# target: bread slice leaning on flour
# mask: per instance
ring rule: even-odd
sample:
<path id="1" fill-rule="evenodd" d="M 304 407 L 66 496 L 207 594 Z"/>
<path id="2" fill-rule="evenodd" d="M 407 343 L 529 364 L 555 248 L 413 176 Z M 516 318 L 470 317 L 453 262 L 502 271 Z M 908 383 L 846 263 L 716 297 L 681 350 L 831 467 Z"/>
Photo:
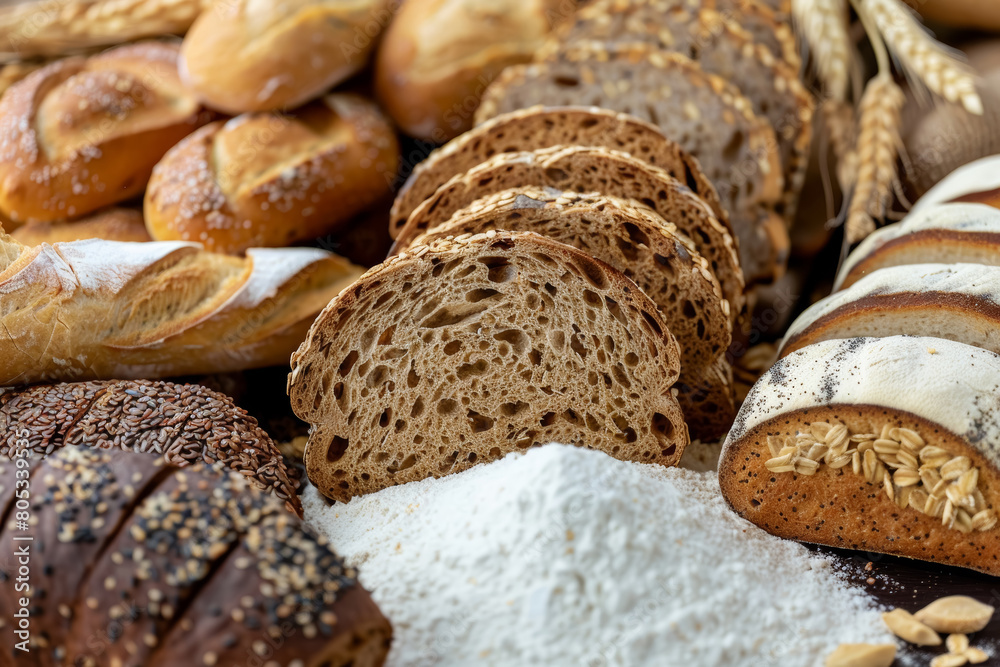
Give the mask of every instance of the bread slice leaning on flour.
<path id="1" fill-rule="evenodd" d="M 490 232 L 459 241 L 439 241 L 415 248 L 374 268 L 329 304 L 293 358 L 288 391 L 296 414 L 313 426 L 304 456 L 308 477 L 326 496 L 342 501 L 398 484 L 455 473 L 536 444 L 556 441 L 601 450 L 619 459 L 675 465 L 687 444 L 688 432 L 672 389 L 680 369 L 680 350 L 655 305 L 620 272 L 571 247 L 532 233 Z"/>
<path id="2" fill-rule="evenodd" d="M 516 188 L 477 201 L 415 240 L 416 246 L 440 239 L 482 233 L 490 230 L 531 231 L 577 248 L 621 271 L 655 302 L 681 348 L 681 372 L 678 387 L 681 406 L 693 438 L 708 440 L 724 435 L 736 413 L 731 377 L 732 368 L 724 356 L 733 336 L 728 306 L 706 260 L 699 255 L 691 241 L 649 208 L 637 202 L 592 194 L 565 193 L 554 189 Z"/>
<path id="3" fill-rule="evenodd" d="M 663 170 L 625 154 L 600 147 L 556 147 L 526 152 L 501 154 L 450 180 L 413 211 L 397 238 L 392 252 L 404 250 L 418 235 L 447 221 L 456 213 L 479 199 L 508 189 L 528 186 L 553 188 L 569 192 L 594 192 L 623 199 L 632 199 L 647 205 L 694 242 L 696 249 L 709 263 L 730 306 L 730 317 L 735 318 L 742 312 L 744 304 L 744 282 L 733 236 L 702 200 Z"/>
<path id="4" fill-rule="evenodd" d="M 1000 209 L 980 204 L 949 203 L 930 206 L 907 216 L 903 221 L 878 229 L 870 235 L 848 256 L 839 272 L 834 286 L 835 290 L 846 289 L 866 275 L 890 266 L 931 263 L 974 263 L 1000 267 Z"/>
<path id="5" fill-rule="evenodd" d="M 862 279 L 849 288 L 834 294 L 812 305 L 793 322 L 785 336 L 780 352 L 783 356 L 820 341 L 868 336 L 916 335 L 948 339 L 1000 353 L 1000 268 L 975 264 L 916 264 L 882 269 Z"/>
<path id="6" fill-rule="evenodd" d="M 467 171 L 497 155 L 560 146 L 602 147 L 629 154 L 633 157 L 658 167 L 689 188 L 707 204 L 719 220 L 728 226 L 728 214 L 723 207 L 714 187 L 702 171 L 696 159 L 652 124 L 631 116 L 595 107 L 564 106 L 560 107 L 537 106 L 527 109 L 514 111 L 489 119 L 436 150 L 416 166 L 397 196 L 391 212 L 390 232 L 394 239 L 414 209 L 450 179 Z"/>
<path id="7" fill-rule="evenodd" d="M 1000 420 L 994 389 L 1000 381 L 1000 355 L 947 340 L 898 336 L 878 339 L 859 338 L 818 343 L 779 360 L 752 388 L 726 441 L 718 472 L 722 493 L 734 510 L 749 521 L 780 537 L 850 549 L 890 554 L 978 570 L 995 576 L 1000 575 L 1000 553 L 996 509 L 1000 501 Z"/>

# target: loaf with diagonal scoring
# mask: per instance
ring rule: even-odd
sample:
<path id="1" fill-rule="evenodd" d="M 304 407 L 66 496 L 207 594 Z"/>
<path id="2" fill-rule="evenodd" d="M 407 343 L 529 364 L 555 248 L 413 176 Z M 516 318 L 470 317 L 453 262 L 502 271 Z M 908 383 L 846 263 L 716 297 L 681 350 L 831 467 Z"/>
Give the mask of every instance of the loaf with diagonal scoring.
<path id="1" fill-rule="evenodd" d="M 688 431 L 672 389 L 681 368 L 679 348 L 654 303 L 620 272 L 572 247 L 529 232 L 500 231 L 419 246 L 376 267 L 336 298 L 315 322 L 307 339 L 293 357 L 288 391 L 297 416 L 313 424 L 304 459 L 310 480 L 327 496 L 342 501 L 397 484 L 454 473 L 529 447 L 554 441 L 601 450 L 620 459 L 674 465 L 688 443 Z"/>

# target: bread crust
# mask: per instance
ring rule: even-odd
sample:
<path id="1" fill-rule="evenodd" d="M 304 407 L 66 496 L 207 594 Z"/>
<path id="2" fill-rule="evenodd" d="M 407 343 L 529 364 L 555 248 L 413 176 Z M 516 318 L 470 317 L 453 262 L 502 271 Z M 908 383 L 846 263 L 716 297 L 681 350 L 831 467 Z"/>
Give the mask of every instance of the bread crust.
<path id="1" fill-rule="evenodd" d="M 69 223 L 36 222 L 20 226 L 11 233 L 11 237 L 23 244 L 33 246 L 48 243 L 68 242 L 95 238 L 123 242 L 147 242 L 152 240 L 146 228 L 141 211 L 129 208 L 111 207 Z"/>
<path id="2" fill-rule="evenodd" d="M 89 58 L 75 57 L 57 61 L 36 71 L 14 85 L 0 98 L 0 212 L 16 221 L 53 221 L 82 216 L 98 209 L 134 197 L 143 191 L 154 165 L 168 149 L 207 120 L 195 98 L 181 85 L 177 71 L 178 46 L 157 41 L 119 47 Z"/>
<path id="3" fill-rule="evenodd" d="M 947 203 L 974 203 L 990 205 L 996 207 L 1000 202 L 1000 178 L 997 174 L 1000 157 L 995 155 L 981 158 L 959 167 L 939 181 L 917 200 L 909 214 L 913 215 L 922 212 L 930 206 Z"/>
<path id="4" fill-rule="evenodd" d="M 399 145 L 394 131 L 373 103 L 354 95 L 337 93 L 287 115 L 267 113 L 243 115 L 227 122 L 215 122 L 194 133 L 171 150 L 155 168 L 145 196 L 144 211 L 150 233 L 157 241 L 176 240 L 200 242 L 210 251 L 238 254 L 252 247 L 281 247 L 331 233 L 388 193 L 399 164 Z"/>

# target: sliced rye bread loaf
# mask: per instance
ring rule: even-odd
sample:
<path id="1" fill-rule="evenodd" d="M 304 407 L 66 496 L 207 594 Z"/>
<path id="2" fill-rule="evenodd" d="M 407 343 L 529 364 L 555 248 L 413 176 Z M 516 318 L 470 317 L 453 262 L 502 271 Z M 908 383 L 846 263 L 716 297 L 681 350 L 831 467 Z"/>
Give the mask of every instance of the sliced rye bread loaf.
<path id="1" fill-rule="evenodd" d="M 764 0 L 686 0 L 687 6 L 692 9 L 704 8 L 717 11 L 739 25 L 753 37 L 754 41 L 766 47 L 775 56 L 783 59 L 797 71 L 801 65 L 801 60 L 790 18 L 790 2 L 785 3 L 779 8 L 775 8 L 775 3 Z"/>
<path id="2" fill-rule="evenodd" d="M 442 240 L 415 248 L 369 271 L 354 286 L 341 293 L 316 320 L 306 341 L 293 356 L 288 391 L 296 414 L 313 425 L 304 458 L 308 476 L 324 495 L 339 500 L 407 482 L 454 473 L 534 445 L 553 441 L 601 450 L 620 459 L 674 466 L 688 443 L 688 431 L 673 391 L 680 369 L 680 350 L 654 303 L 620 272 L 574 248 L 532 233 L 490 232 L 459 241 Z"/>
<path id="3" fill-rule="evenodd" d="M 1000 357 L 991 352 L 945 339 L 899 337 L 827 341 L 803 349 L 777 362 L 751 390 L 725 443 L 718 471 L 721 491 L 734 510 L 749 521 L 780 537 L 844 548 L 895 555 L 973 569 L 1000 576 L 1000 550 L 996 512 L 1000 499 L 1000 414 L 996 407 L 995 388 L 1000 381 Z"/>
<path id="4" fill-rule="evenodd" d="M 593 194 L 565 193 L 559 190 L 524 187 L 506 191 L 481 199 L 415 240 L 414 245 L 427 245 L 436 239 L 459 238 L 492 230 L 531 231 L 577 248 L 621 271 L 655 302 L 681 348 L 680 403 L 693 438 L 708 440 L 724 434 L 736 413 L 731 378 L 714 387 L 730 367 L 723 357 L 732 339 L 732 324 L 727 303 L 709 266 L 686 236 L 646 206 L 632 200 Z"/>
<path id="5" fill-rule="evenodd" d="M 786 334 L 780 353 L 782 357 L 804 347 L 825 340 L 861 337 L 883 337 L 897 335 L 915 335 L 948 339 L 1000 353 L 1000 268 L 975 264 L 918 264 L 885 268 L 865 277 L 850 287 L 813 304 L 794 321 Z"/>
<path id="6" fill-rule="evenodd" d="M 754 42 L 750 34 L 720 13 L 710 9 L 692 10 L 671 0 L 601 0 L 584 7 L 558 28 L 543 58 L 558 57 L 559 43 L 576 44 L 595 42 L 616 46 L 637 43 L 646 43 L 666 51 L 678 52 L 699 63 L 704 71 L 735 83 L 752 104 L 755 113 L 770 122 L 779 143 L 785 184 L 785 193 L 779 211 L 790 225 L 808 166 L 811 146 L 814 103 L 811 95 L 800 82 L 797 70 L 763 46 Z"/>
<path id="7" fill-rule="evenodd" d="M 661 168 L 705 201 L 719 220 L 728 224 L 728 217 L 711 182 L 704 174 L 696 159 L 676 143 L 670 140 L 655 126 L 632 116 L 594 107 L 536 107 L 514 111 L 488 120 L 431 153 L 427 159 L 419 163 L 397 195 L 391 212 L 390 233 L 394 239 L 414 209 L 450 179 L 501 153 L 509 153 L 561 146 L 601 147 L 623 152 Z"/>
<path id="8" fill-rule="evenodd" d="M 956 169 L 939 181 L 916 202 L 911 210 L 911 214 L 922 212 L 926 207 L 946 203 L 976 203 L 1000 207 L 1000 155 L 993 155 L 973 161 Z"/>
<path id="9" fill-rule="evenodd" d="M 969 263 L 1000 266 L 1000 210 L 983 204 L 938 204 L 909 215 L 901 222 L 878 229 L 870 235 L 849 255 L 838 273 L 834 290 L 846 289 L 865 276 L 886 267 L 928 263 Z"/>
<path id="10" fill-rule="evenodd" d="M 623 199 L 632 199 L 646 204 L 693 241 L 697 250 L 709 263 L 730 306 L 730 316 L 735 319 L 742 312 L 745 301 L 743 276 L 732 234 L 712 213 L 708 206 L 689 189 L 660 169 L 625 154 L 601 148 L 583 147 L 554 147 L 528 152 L 500 154 L 466 172 L 453 178 L 415 209 L 396 239 L 393 252 L 404 250 L 419 234 L 447 221 L 456 213 L 479 199 L 505 190 L 527 186 L 550 187 L 569 192 L 594 192 Z"/>

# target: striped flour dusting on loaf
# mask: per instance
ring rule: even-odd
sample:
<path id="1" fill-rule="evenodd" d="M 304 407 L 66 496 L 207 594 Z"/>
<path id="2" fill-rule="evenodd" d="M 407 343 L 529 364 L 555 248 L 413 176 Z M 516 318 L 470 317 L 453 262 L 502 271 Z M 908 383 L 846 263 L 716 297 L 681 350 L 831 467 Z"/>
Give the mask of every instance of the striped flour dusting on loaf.
<path id="1" fill-rule="evenodd" d="M 1000 192 L 1000 156 L 988 156 L 960 167 L 938 182 L 915 203 L 911 213 L 921 212 L 926 208 L 933 205 L 951 202 L 978 202 L 990 204 L 997 202 Z"/>

